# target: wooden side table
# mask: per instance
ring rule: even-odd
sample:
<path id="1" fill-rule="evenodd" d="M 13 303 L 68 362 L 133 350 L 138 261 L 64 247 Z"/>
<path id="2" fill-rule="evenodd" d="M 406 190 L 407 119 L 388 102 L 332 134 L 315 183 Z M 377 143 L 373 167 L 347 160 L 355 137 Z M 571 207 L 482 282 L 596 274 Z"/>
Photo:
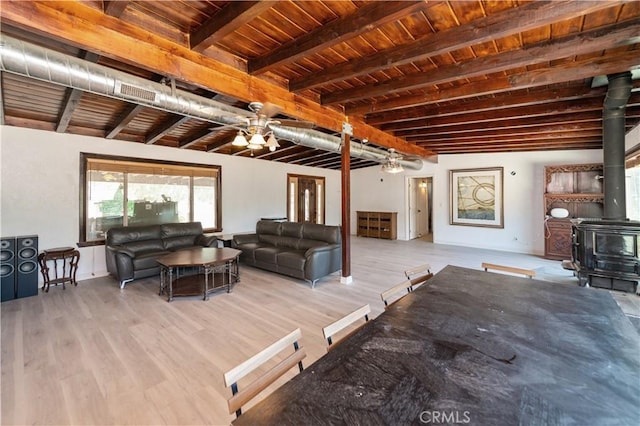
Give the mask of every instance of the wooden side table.
<path id="1" fill-rule="evenodd" d="M 77 287 L 76 274 L 80 256 L 79 251 L 71 247 L 59 247 L 45 250 L 39 254 L 38 259 L 44 282 L 42 288 L 45 292 L 49 291 L 50 284 L 55 284 L 56 286 L 62 282 L 63 290 L 67 281 Z M 53 271 L 54 276 L 53 280 L 50 276 L 50 271 Z"/>

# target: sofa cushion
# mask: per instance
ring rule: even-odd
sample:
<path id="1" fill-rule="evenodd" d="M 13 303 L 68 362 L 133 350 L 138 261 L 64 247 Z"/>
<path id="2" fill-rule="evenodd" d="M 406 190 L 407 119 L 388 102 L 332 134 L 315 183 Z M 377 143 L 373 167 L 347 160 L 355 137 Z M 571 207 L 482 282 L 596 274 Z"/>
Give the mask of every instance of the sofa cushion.
<path id="1" fill-rule="evenodd" d="M 196 245 L 196 240 L 198 237 L 198 235 L 185 235 L 183 236 L 167 237 L 162 240 L 166 250 L 175 250 L 188 247 L 192 247 Z"/>
<path id="2" fill-rule="evenodd" d="M 310 248 L 321 246 L 325 246 L 329 245 L 329 244 L 323 241 L 314 240 L 308 239 L 304 239 L 300 240 L 298 245 L 298 249 L 302 250 L 306 250 Z"/>
<path id="3" fill-rule="evenodd" d="M 285 237 L 291 237 L 297 239 L 302 239 L 303 224 L 296 222 L 281 222 L 281 235 Z"/>
<path id="4" fill-rule="evenodd" d="M 282 266 L 288 268 L 303 271 L 306 259 L 305 258 L 305 250 L 296 250 L 294 251 L 286 251 L 277 253 L 277 261 L 278 267 Z"/>
<path id="5" fill-rule="evenodd" d="M 106 245 L 118 245 L 127 244 L 133 242 L 151 240 L 159 240 L 161 237 L 161 229 L 160 225 L 147 225 L 145 226 L 132 226 L 117 228 L 112 228 L 107 231 L 107 238 Z"/>
<path id="6" fill-rule="evenodd" d="M 323 241 L 329 243 L 340 243 L 341 241 L 340 228 L 337 226 L 328 226 L 310 223 L 305 223 L 303 227 L 303 238 L 306 239 Z"/>
<path id="7" fill-rule="evenodd" d="M 166 239 L 166 238 L 186 236 L 195 236 L 200 235 L 204 232 L 202 226 L 200 222 L 191 222 L 187 223 L 170 223 L 161 225 L 161 238 Z"/>
<path id="8" fill-rule="evenodd" d="M 164 252 L 165 250 L 161 239 L 155 239 L 153 240 L 145 240 L 130 242 L 124 245 L 127 250 L 135 254 L 136 257 L 144 255 L 148 253 Z"/>
<path id="9" fill-rule="evenodd" d="M 282 250 L 275 247 L 263 247 L 255 250 L 254 254 L 256 262 L 264 262 L 273 264 L 277 264 L 277 257 L 278 253 L 282 252 Z"/>
<path id="10" fill-rule="evenodd" d="M 280 235 L 281 231 L 281 223 L 274 221 L 264 221 L 262 220 L 257 222 L 256 229 L 256 233 L 260 235 L 260 234 L 264 235 L 268 234 L 273 235 Z"/>
<path id="11" fill-rule="evenodd" d="M 279 235 L 273 234 L 258 234 L 258 238 L 259 242 L 266 244 L 266 245 L 277 246 L 278 242 L 279 241 L 281 237 Z"/>
<path id="12" fill-rule="evenodd" d="M 156 251 L 138 255 L 133 259 L 134 270 L 148 269 L 160 266 L 156 260 L 160 257 L 170 253 L 171 252 L 165 251 Z"/>
<path id="13" fill-rule="evenodd" d="M 301 240 L 298 238 L 284 236 L 280 236 L 276 241 L 276 246 L 280 248 L 296 249 L 300 248 L 298 246 Z"/>

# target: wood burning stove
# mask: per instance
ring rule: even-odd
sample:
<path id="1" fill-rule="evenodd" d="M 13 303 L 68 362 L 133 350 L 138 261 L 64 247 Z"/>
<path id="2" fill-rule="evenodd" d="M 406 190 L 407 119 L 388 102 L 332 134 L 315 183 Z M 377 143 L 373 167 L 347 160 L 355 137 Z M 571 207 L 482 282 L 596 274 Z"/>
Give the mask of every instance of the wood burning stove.
<path id="1" fill-rule="evenodd" d="M 608 75 L 609 87 L 604 101 L 603 116 L 604 197 L 604 215 L 602 220 L 574 220 L 572 227 L 572 263 L 580 284 L 618 290 L 639 292 L 638 285 L 640 281 L 640 222 L 626 220 L 624 151 L 625 143 L 625 111 L 632 87 L 631 72 Z"/>
<path id="2" fill-rule="evenodd" d="M 572 251 L 573 263 L 580 285 L 598 287 L 629 292 L 638 292 L 640 280 L 640 222 L 634 221 L 609 221 L 605 220 L 587 221 L 574 220 L 572 227 Z"/>

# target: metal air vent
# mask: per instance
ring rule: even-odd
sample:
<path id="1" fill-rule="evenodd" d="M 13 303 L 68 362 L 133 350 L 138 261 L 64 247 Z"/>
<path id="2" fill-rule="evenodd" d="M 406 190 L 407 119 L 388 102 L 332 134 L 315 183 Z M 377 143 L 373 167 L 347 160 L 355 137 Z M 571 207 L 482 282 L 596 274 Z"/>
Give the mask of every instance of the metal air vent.
<path id="1" fill-rule="evenodd" d="M 125 96 L 153 102 L 156 98 L 156 93 L 150 90 L 134 86 L 120 81 L 116 81 L 115 90 L 115 94 L 121 94 Z"/>

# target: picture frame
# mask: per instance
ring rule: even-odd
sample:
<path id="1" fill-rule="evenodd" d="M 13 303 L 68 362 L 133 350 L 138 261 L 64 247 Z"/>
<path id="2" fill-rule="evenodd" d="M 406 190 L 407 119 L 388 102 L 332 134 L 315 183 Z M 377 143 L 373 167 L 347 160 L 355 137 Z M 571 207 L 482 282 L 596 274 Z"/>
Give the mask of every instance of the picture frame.
<path id="1" fill-rule="evenodd" d="M 503 173 L 503 167 L 490 167 L 488 168 L 464 169 L 450 170 L 450 224 L 455 225 L 500 228 L 504 228 Z"/>

